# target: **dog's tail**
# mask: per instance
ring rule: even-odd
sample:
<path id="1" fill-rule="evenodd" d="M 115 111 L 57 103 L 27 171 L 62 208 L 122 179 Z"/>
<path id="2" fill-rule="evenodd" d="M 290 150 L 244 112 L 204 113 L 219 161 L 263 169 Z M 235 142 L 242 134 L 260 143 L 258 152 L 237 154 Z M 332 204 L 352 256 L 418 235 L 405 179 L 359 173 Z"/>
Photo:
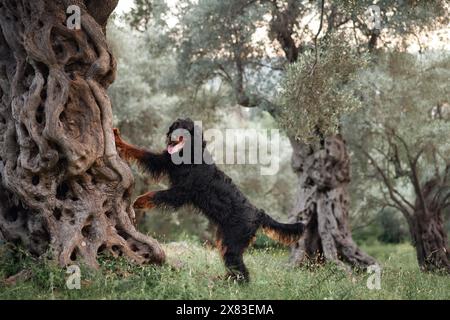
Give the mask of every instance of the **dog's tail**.
<path id="1" fill-rule="evenodd" d="M 300 239 L 303 234 L 305 229 L 305 225 L 300 222 L 291 224 L 287 224 L 278 222 L 264 212 L 266 211 L 260 210 L 260 222 L 264 232 L 267 236 L 276 241 L 282 243 L 286 245 L 290 245 L 294 243 Z"/>

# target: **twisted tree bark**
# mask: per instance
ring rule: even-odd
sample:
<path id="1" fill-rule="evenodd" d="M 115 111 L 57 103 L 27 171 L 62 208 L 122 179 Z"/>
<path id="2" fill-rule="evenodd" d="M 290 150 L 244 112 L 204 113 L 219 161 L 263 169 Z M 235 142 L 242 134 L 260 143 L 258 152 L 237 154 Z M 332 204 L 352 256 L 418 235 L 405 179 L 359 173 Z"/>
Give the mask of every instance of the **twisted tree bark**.
<path id="1" fill-rule="evenodd" d="M 422 271 L 443 271 L 450 272 L 450 250 L 448 246 L 447 234 L 443 217 L 443 213 L 444 207 L 436 195 L 436 190 L 439 189 L 439 179 L 432 179 L 425 183 L 415 202 L 415 210 L 408 215 L 405 215 L 409 226 L 413 245 L 415 247 L 419 266 Z"/>
<path id="2" fill-rule="evenodd" d="M 291 220 L 296 221 L 304 220 L 306 227 L 306 235 L 291 249 L 291 262 L 296 265 L 301 265 L 309 260 L 316 262 L 332 261 L 341 266 L 345 266 L 344 262 L 356 268 L 364 268 L 377 263 L 374 259 L 362 251 L 353 240 L 348 221 L 349 198 L 348 191 L 348 184 L 350 180 L 350 160 L 344 140 L 339 135 L 326 138 L 324 142 L 324 147 L 318 150 L 313 150 L 313 148 L 295 141 L 291 141 L 293 148 L 292 166 L 300 179 L 294 207 L 291 213 Z"/>
<path id="3" fill-rule="evenodd" d="M 115 78 L 116 63 L 107 45 L 104 31 L 107 19 L 117 4 L 117 0 L 106 1 L 58 0 L 0 0 L 0 234 L 5 240 L 24 245 L 33 253 L 39 255 L 50 248 L 61 265 L 67 265 L 76 260 L 82 260 L 90 266 L 97 267 L 97 253 L 107 249 L 115 255 L 123 255 L 138 263 L 150 262 L 161 263 L 164 259 L 164 252 L 155 240 L 137 232 L 133 224 L 134 216 L 130 198 L 134 181 L 130 168 L 117 154 L 113 136 L 111 103 L 105 91 Z M 81 8 L 81 30 L 72 30 L 66 27 L 66 8 L 74 4 Z"/>

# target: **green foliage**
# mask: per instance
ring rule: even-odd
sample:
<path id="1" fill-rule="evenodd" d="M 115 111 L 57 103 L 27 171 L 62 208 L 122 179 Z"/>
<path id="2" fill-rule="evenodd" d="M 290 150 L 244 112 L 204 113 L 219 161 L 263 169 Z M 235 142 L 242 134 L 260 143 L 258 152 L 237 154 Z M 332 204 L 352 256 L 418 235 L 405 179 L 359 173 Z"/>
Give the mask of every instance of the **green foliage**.
<path id="1" fill-rule="evenodd" d="M 54 260 L 50 260 L 50 254 L 37 258 L 33 256 L 27 251 L 19 247 L 14 247 L 11 245 L 0 246 L 0 300 L 1 298 L 1 292 L 6 292 L 11 289 L 10 285 L 3 281 L 8 278 L 16 275 L 22 272 L 25 275 L 17 278 L 18 285 L 15 289 L 23 290 L 23 299 L 49 299 L 54 298 L 57 288 L 62 288 L 65 283 L 66 273 L 57 264 Z M 82 268 L 89 274 L 89 270 Z"/>
<path id="2" fill-rule="evenodd" d="M 133 265 L 121 258 L 113 260 L 107 256 L 101 258 L 101 268 L 97 271 L 81 270 L 81 290 L 68 290 L 64 282 L 68 275 L 62 270 L 25 257 L 15 260 L 14 272 L 26 268 L 33 270 L 33 274 L 29 280 L 19 281 L 13 286 L 6 285 L 3 281 L 11 272 L 6 273 L 5 264 L 11 266 L 10 257 L 4 251 L 0 252 L 0 299 L 234 299 L 298 299 L 302 300 L 317 299 L 450 299 L 450 278 L 445 275 L 420 272 L 417 266 L 414 250 L 410 245 L 384 245 L 376 244 L 363 249 L 380 261 L 383 269 L 381 280 L 381 290 L 369 290 L 366 285 L 368 277 L 368 273 L 357 273 L 351 277 L 334 265 L 317 266 L 313 269 L 307 268 L 293 268 L 287 264 L 287 251 L 278 249 L 251 250 L 244 256 L 251 273 L 252 279 L 248 285 L 239 285 L 230 281 L 217 279 L 226 272 L 217 251 L 189 242 L 167 244 L 169 264 L 161 267 Z"/>
<path id="3" fill-rule="evenodd" d="M 118 61 L 117 79 L 108 91 L 114 109 L 115 125 L 119 127 L 126 136 L 133 136 L 137 143 L 150 144 L 149 136 L 155 132 L 159 124 L 163 119 L 164 114 L 157 111 L 167 108 L 172 104 L 173 100 L 160 91 L 164 70 L 168 75 L 170 71 L 170 59 L 157 57 L 147 50 L 144 36 L 132 31 L 129 27 L 121 27 L 111 24 L 109 31 L 109 40 Z"/>
<path id="4" fill-rule="evenodd" d="M 258 232 L 256 236 L 255 242 L 253 244 L 253 248 L 258 249 L 263 249 L 274 248 L 283 249 L 283 245 L 271 239 L 263 233 L 262 232 Z"/>
<path id="5" fill-rule="evenodd" d="M 406 222 L 398 211 L 385 209 L 380 212 L 378 216 L 378 222 L 380 223 L 382 232 L 378 237 L 379 241 L 383 243 L 400 243 L 405 242 L 408 238 L 408 228 Z"/>
<path id="6" fill-rule="evenodd" d="M 288 134 L 293 136 L 297 139 L 308 143 L 316 141 L 319 133 L 325 136 L 336 134 L 339 128 L 342 114 L 350 113 L 361 106 L 361 102 L 354 94 L 356 76 L 367 63 L 367 56 L 356 52 L 346 44 L 346 38 L 340 37 L 321 45 L 317 58 L 314 52 L 308 51 L 301 55 L 297 62 L 289 65 L 280 95 L 281 105 L 279 116 L 281 125 L 287 130 Z"/>
<path id="7" fill-rule="evenodd" d="M 375 204 L 370 205 L 366 204 L 361 207 L 367 212 L 364 214 L 359 214 L 352 219 L 352 235 L 354 240 L 369 246 L 377 244 L 406 243 L 410 241 L 410 237 L 407 222 L 399 211 L 387 208 L 379 210 L 379 205 Z"/>
<path id="8" fill-rule="evenodd" d="M 182 0 L 176 13 L 178 22 L 172 29 L 169 34 L 174 46 L 177 58 L 177 68 L 182 87 L 187 88 L 195 92 L 205 87 L 220 87 L 224 93 L 228 104 L 236 103 L 239 98 L 238 88 L 245 84 L 245 91 L 251 91 L 250 97 L 253 103 L 260 100 L 260 96 L 271 97 L 273 93 L 273 83 L 267 75 L 261 73 L 261 61 L 266 59 L 266 49 L 262 40 L 255 40 L 255 36 L 260 32 L 265 23 L 264 16 L 267 12 L 267 4 L 261 4 L 254 6 L 251 1 L 231 0 L 227 1 L 215 0 L 204 0 L 198 1 Z"/>
<path id="9" fill-rule="evenodd" d="M 412 187 L 408 184 L 408 152 L 412 157 L 420 154 L 418 164 L 421 184 L 425 183 L 437 174 L 442 174 L 450 160 L 450 144 L 443 138 L 450 134 L 448 123 L 450 119 L 446 105 L 450 95 L 450 88 L 447 83 L 450 76 L 450 56 L 445 53 L 439 55 L 429 54 L 418 57 L 407 53 L 390 53 L 378 56 L 376 65 L 360 76 L 358 80 L 360 84 L 364 101 L 367 107 L 347 119 L 346 124 L 348 140 L 354 145 L 363 146 L 365 150 L 369 151 L 377 162 L 387 173 L 392 183 L 407 196 Z M 365 157 L 357 149 L 355 154 L 362 173 L 370 168 Z"/>
<path id="10" fill-rule="evenodd" d="M 166 1 L 162 0 L 133 0 L 135 5 L 131 8 L 130 12 L 125 15 L 125 19 L 129 24 L 133 28 L 140 31 L 149 31 L 149 27 L 150 28 L 156 24 L 165 25 L 165 15 L 168 11 L 168 7 Z"/>
<path id="11" fill-rule="evenodd" d="M 152 17 L 153 7 L 153 0 L 134 0 L 134 5 L 131 9 L 130 13 L 126 17 L 130 25 L 137 30 L 141 30 L 146 28 L 149 22 Z"/>

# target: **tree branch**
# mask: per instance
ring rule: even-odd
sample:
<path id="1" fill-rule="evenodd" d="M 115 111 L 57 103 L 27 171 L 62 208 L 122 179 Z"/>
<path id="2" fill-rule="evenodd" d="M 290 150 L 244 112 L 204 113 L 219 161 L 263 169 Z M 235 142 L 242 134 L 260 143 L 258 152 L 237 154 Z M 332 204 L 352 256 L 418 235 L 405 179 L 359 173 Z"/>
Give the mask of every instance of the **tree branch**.
<path id="1" fill-rule="evenodd" d="M 297 17 L 296 16 L 298 1 L 294 0 L 289 0 L 285 11 L 281 12 L 276 3 L 276 1 L 269 1 L 272 5 L 273 9 L 272 14 L 272 22 L 270 25 L 270 32 L 274 34 L 277 40 L 284 52 L 285 56 L 289 63 L 292 63 L 298 60 L 299 49 L 295 43 L 295 41 L 292 36 L 294 32 L 293 28 Z"/>
<path id="2" fill-rule="evenodd" d="M 320 23 L 319 26 L 318 30 L 314 38 L 315 55 L 315 59 L 313 65 L 311 69 L 311 75 L 314 74 L 315 69 L 318 61 L 318 47 L 317 43 L 318 37 L 322 31 L 323 23 L 324 12 L 325 0 L 322 0 L 321 7 Z"/>
<path id="3" fill-rule="evenodd" d="M 85 0 L 86 7 L 89 13 L 97 22 L 102 28 L 105 32 L 106 25 L 110 16 L 117 6 L 119 1 L 120 0 Z"/>
<path id="4" fill-rule="evenodd" d="M 389 194 L 391 199 L 400 207 L 401 207 L 404 212 L 409 214 L 409 210 L 405 206 L 405 204 L 413 210 L 416 208 L 408 201 L 394 188 L 389 180 L 389 179 L 385 173 L 377 163 L 373 157 L 363 148 L 359 145 L 357 145 L 357 148 L 360 149 L 363 154 L 370 160 L 372 165 L 381 176 L 384 183 L 388 189 Z M 396 197 L 399 195 L 400 199 Z M 401 202 L 403 201 L 404 203 Z"/>

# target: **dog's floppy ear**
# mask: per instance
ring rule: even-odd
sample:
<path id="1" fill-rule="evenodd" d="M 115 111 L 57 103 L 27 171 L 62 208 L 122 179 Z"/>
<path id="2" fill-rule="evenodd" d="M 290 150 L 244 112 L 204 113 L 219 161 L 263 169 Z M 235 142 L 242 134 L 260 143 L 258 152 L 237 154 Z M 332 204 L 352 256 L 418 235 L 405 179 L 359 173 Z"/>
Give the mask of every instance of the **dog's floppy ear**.
<path id="1" fill-rule="evenodd" d="M 183 126 L 182 127 L 187 130 L 192 134 L 195 127 L 195 126 L 194 122 L 189 118 L 187 118 L 182 121 Z"/>
<path id="2" fill-rule="evenodd" d="M 167 133 L 167 136 L 170 136 L 171 133 L 180 126 L 180 123 L 181 119 L 177 119 L 176 121 L 171 124 Z"/>

